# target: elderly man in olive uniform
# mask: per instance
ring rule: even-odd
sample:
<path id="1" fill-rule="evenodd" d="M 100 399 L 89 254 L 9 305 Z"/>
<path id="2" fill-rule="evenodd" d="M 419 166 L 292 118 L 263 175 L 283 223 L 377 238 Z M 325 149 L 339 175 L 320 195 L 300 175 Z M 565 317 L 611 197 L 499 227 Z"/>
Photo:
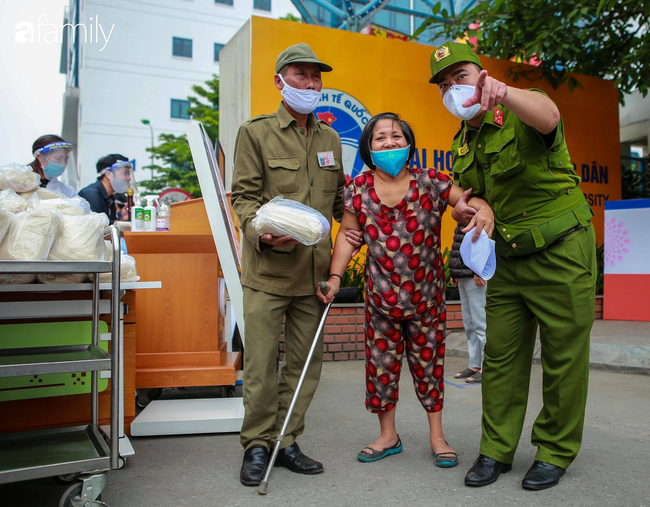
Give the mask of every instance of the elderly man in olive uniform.
<path id="1" fill-rule="evenodd" d="M 580 178 L 575 174 L 565 140 L 563 123 L 557 107 L 542 91 L 512 88 L 487 75 L 474 51 L 467 44 L 450 42 L 439 47 L 431 56 L 432 83 L 437 85 L 448 110 L 463 121 L 452 143 L 455 182 L 489 201 L 495 215 L 497 270 L 487 290 L 487 339 L 482 386 L 483 400 L 482 437 L 479 457 L 466 475 L 465 482 L 468 486 L 484 486 L 497 480 L 499 474 L 509 471 L 524 423 L 536 333 L 539 324 L 542 348 L 544 406 L 532 427 L 532 444 L 538 447 L 534 463 L 521 482 L 525 489 L 540 490 L 556 485 L 579 451 L 582 438 L 588 384 L 589 337 L 594 317 L 596 270 L 595 235 L 591 222 L 592 212 L 579 186 Z M 455 217 L 469 210 L 462 204 L 455 211 Z"/>
<path id="2" fill-rule="evenodd" d="M 284 99 L 275 113 L 252 118 L 240 127 L 237 138 L 231 200 L 235 212 L 240 219 L 243 235 L 243 258 L 241 282 L 244 287 L 244 313 L 246 336 L 244 383 L 245 416 L 241 433 L 241 442 L 245 449 L 239 480 L 246 486 L 259 485 L 269 460 L 269 452 L 286 414 L 324 309 L 315 294 L 317 282 L 328 279 L 331 254 L 329 238 L 315 246 L 305 246 L 288 237 L 259 236 L 251 222 L 260 206 L 279 195 L 298 201 L 340 221 L 343 215 L 342 194 L 345 183 L 339 135 L 326 123 L 317 120 L 312 113 L 318 104 L 322 87 L 321 72 L 330 72 L 332 68 L 319 60 L 307 44 L 298 44 L 288 48 L 277 57 L 275 83 Z M 314 356 L 280 451 L 276 463 L 298 473 L 315 474 L 323 471 L 323 465 L 303 454 L 295 440 L 304 430 L 305 415 L 319 382 L 322 363 L 322 347 L 318 347 Z M 278 381 L 276 373 L 276 359 L 283 318 L 284 322 L 285 356 Z M 350 242 L 359 246 L 359 240 L 352 237 Z"/>

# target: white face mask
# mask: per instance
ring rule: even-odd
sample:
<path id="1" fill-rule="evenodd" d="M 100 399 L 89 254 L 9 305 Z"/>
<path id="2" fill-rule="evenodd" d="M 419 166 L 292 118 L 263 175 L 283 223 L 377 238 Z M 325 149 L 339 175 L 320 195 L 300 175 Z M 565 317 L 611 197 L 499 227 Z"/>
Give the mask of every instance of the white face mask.
<path id="1" fill-rule="evenodd" d="M 321 93 L 315 90 L 299 89 L 289 86 L 283 79 L 282 75 L 278 74 L 285 87 L 281 91 L 281 95 L 291 109 L 301 114 L 308 114 L 313 112 L 317 107 L 321 97 Z"/>
<path id="2" fill-rule="evenodd" d="M 473 105 L 468 108 L 463 107 L 462 104 L 468 99 L 474 95 L 475 91 L 475 86 L 465 85 L 454 85 L 449 87 L 443 98 L 443 103 L 450 113 L 462 120 L 470 120 L 476 116 L 481 107 L 480 103 Z"/>

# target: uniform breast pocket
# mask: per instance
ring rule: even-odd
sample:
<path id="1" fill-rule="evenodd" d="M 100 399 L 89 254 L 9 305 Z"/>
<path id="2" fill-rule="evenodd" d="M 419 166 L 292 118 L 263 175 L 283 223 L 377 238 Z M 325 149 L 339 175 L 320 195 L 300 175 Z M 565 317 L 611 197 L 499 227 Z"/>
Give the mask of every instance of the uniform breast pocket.
<path id="1" fill-rule="evenodd" d="M 465 155 L 456 157 L 454 161 L 453 170 L 455 177 L 455 182 L 465 189 L 472 188 L 473 190 L 473 194 L 482 195 L 484 188 L 483 179 L 479 173 L 476 161 L 475 160 L 474 152 L 470 149 Z"/>
<path id="2" fill-rule="evenodd" d="M 495 180 L 513 176 L 520 172 L 523 167 L 518 151 L 516 133 L 514 127 L 510 127 L 503 129 L 486 142 L 485 153 L 490 161 L 491 171 L 491 175 Z"/>
<path id="3" fill-rule="evenodd" d="M 269 157 L 267 160 L 269 171 L 269 190 L 274 196 L 281 195 L 287 196 L 299 193 L 299 171 L 301 163 L 299 157 Z"/>
<path id="4" fill-rule="evenodd" d="M 321 178 L 321 187 L 324 194 L 328 195 L 332 194 L 336 194 L 338 186 L 339 172 L 341 170 L 341 166 L 338 161 L 333 166 L 325 167 L 320 167 L 319 174 Z"/>

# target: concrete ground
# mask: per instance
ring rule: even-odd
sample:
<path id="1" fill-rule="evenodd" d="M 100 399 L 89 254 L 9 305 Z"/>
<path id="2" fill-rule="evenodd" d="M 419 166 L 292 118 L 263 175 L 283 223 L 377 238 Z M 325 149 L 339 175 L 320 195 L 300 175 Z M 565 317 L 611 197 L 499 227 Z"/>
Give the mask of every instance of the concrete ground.
<path id="1" fill-rule="evenodd" d="M 648 459 L 650 451 L 650 376 L 592 370 L 583 445 L 581 452 L 557 487 L 539 493 L 522 490 L 520 482 L 533 460 L 535 451 L 529 442 L 532 423 L 541 407 L 541 367 L 534 364 L 527 420 L 512 471 L 490 486 L 473 490 L 463 485 L 463 477 L 477 455 L 480 436 L 481 388 L 453 380 L 453 374 L 466 366 L 466 359 L 448 356 L 446 363 L 446 380 L 444 422 L 447 440 L 459 453 L 460 465 L 453 469 L 439 469 L 434 466 L 429 448 L 426 418 L 412 391 L 404 385 L 397 415 L 399 432 L 404 444 L 404 452 L 372 464 L 358 463 L 355 455 L 363 446 L 374 441 L 378 433 L 376 417 L 364 410 L 364 361 L 325 363 L 321 383 L 307 417 L 307 431 L 299 440 L 303 451 L 325 463 L 325 473 L 315 476 L 300 476 L 282 468 L 274 468 L 267 497 L 258 496 L 255 488 L 246 488 L 239 483 L 238 476 L 242 453 L 237 434 L 137 438 L 132 439 L 136 452 L 123 470 L 110 472 L 103 500 L 112 507 L 247 506 L 374 506 L 433 505 L 451 507 L 472 505 L 505 507 L 546 506 L 650 506 Z M 49 479 L 0 486 L 0 506 L 5 507 L 57 506 L 63 489 Z"/>

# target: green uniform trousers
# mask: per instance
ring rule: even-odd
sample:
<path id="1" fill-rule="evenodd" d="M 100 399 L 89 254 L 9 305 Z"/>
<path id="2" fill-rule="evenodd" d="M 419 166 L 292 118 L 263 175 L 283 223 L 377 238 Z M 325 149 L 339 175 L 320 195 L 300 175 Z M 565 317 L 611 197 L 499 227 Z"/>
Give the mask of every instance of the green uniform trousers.
<path id="1" fill-rule="evenodd" d="M 544 405 L 533 426 L 531 442 L 539 448 L 534 458 L 566 469 L 577 455 L 581 444 L 588 387 L 590 333 L 593 324 L 597 272 L 595 234 L 590 223 L 586 228 L 570 234 L 563 240 L 538 253 L 514 258 L 497 258 L 497 272 L 488 284 L 486 308 L 487 322 L 487 336 L 482 384 L 483 407 L 481 453 L 501 462 L 511 463 L 520 438 L 526 411 L 533 353 L 538 324 L 540 329 Z"/>
<path id="2" fill-rule="evenodd" d="M 244 370 L 243 392 L 245 413 L 240 440 L 245 449 L 259 445 L 269 448 L 274 445 L 276 437 L 280 431 L 314 337 L 325 308 L 315 295 L 294 297 L 280 296 L 244 287 L 243 299 L 244 307 L 245 333 Z M 281 447 L 286 447 L 294 443 L 297 436 L 303 433 L 306 413 L 320 380 L 323 352 L 321 335 L 321 346 L 317 347 Z M 276 370 L 278 345 L 280 338 L 283 319 L 285 317 L 285 354 L 279 374 Z"/>

